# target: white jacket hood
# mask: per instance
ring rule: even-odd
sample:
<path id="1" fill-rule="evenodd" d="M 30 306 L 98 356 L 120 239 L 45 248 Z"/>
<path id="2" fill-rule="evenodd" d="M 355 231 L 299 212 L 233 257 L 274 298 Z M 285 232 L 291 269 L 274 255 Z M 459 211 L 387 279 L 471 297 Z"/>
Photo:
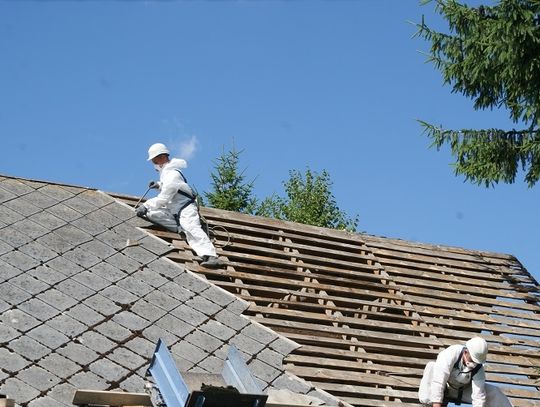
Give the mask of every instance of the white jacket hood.
<path id="1" fill-rule="evenodd" d="M 187 168 L 187 162 L 183 159 L 177 158 L 173 158 L 163 167 L 165 168 L 174 170 Z"/>

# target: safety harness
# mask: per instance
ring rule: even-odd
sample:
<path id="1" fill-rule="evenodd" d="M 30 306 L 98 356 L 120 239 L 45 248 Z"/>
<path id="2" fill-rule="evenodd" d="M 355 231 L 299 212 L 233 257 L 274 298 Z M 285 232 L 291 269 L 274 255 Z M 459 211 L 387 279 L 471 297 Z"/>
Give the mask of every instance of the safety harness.
<path id="1" fill-rule="evenodd" d="M 177 226 L 180 231 L 180 214 L 182 211 L 184 209 L 192 203 L 195 203 L 196 205 L 200 223 L 202 228 L 206 234 L 210 237 L 209 226 L 207 220 L 203 216 L 200 211 L 199 204 L 197 199 L 196 194 L 192 193 L 191 194 L 187 192 L 182 190 L 178 190 L 177 192 L 188 199 L 174 216 Z M 188 184 L 186 179 L 182 172 L 179 169 L 175 169 L 180 175 L 184 183 Z"/>
<path id="2" fill-rule="evenodd" d="M 478 364 L 469 372 L 471 373 L 469 383 L 465 384 L 457 389 L 452 386 L 452 388 L 458 390 L 458 394 L 455 399 L 451 399 L 448 395 L 448 389 L 449 385 L 447 383 L 447 387 L 445 391 L 443 405 L 447 406 L 448 402 L 452 402 L 456 405 L 461 405 L 462 398 L 464 389 L 467 386 L 471 383 L 473 378 L 478 371 L 482 368 L 482 364 Z M 453 367 L 453 369 L 459 369 L 459 364 L 462 359 L 463 354 L 466 348 L 463 347 L 458 358 Z"/>

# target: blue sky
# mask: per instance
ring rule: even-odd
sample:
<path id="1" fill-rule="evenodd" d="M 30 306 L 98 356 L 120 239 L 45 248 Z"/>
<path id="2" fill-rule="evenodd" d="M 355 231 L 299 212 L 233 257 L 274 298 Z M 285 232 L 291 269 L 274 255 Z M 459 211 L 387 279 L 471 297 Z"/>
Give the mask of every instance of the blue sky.
<path id="1" fill-rule="evenodd" d="M 209 190 L 213 161 L 234 143 L 242 151 L 241 166 L 249 179 L 255 178 L 255 194 L 261 199 L 275 192 L 283 195 L 282 185 L 292 169 L 328 170 L 334 183 L 333 192 L 341 209 L 360 218 L 359 231 L 402 239 L 513 254 L 540 281 L 540 252 L 538 248 L 540 185 L 528 190 L 521 174 L 515 185 L 500 185 L 489 189 L 472 185 L 453 175 L 449 151 L 435 152 L 415 119 L 421 119 L 450 128 L 511 127 L 505 112 L 474 112 L 471 101 L 443 86 L 441 76 L 420 52 L 428 50 L 428 43 L 412 37 L 422 14 L 433 27 L 444 27 L 444 21 L 433 13 L 433 4 L 421 7 L 418 0 L 275 1 L 0 2 L 0 139 L 2 143 L 1 174 L 91 187 L 139 196 L 156 174 L 146 160 L 147 147 L 154 142 L 163 142 L 189 161 L 186 175 L 199 192 Z"/>

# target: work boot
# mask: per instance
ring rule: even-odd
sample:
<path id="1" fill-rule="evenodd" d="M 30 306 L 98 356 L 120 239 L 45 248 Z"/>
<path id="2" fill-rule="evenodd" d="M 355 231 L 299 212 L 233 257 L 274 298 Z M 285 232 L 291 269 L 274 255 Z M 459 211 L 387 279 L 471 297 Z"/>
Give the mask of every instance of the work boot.
<path id="1" fill-rule="evenodd" d="M 216 268 L 221 267 L 222 263 L 218 257 L 206 255 L 202 257 L 202 261 L 200 265 L 207 268 Z"/>

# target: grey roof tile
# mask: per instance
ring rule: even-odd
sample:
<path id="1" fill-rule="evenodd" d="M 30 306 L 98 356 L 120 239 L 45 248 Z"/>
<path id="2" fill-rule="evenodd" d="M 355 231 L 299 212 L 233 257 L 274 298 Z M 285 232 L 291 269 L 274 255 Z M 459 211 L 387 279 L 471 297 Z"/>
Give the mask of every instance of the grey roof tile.
<path id="1" fill-rule="evenodd" d="M 102 209 L 117 218 L 123 221 L 127 220 L 133 217 L 134 213 L 133 209 L 125 204 L 121 204 L 115 201 L 103 207 Z"/>
<path id="2" fill-rule="evenodd" d="M 199 295 L 200 296 L 195 296 L 185 302 L 186 305 L 195 309 L 199 310 L 209 316 L 214 315 L 222 310 L 222 307 L 210 301 Z"/>
<path id="3" fill-rule="evenodd" d="M 98 257 L 82 249 L 77 247 L 69 251 L 64 254 L 64 258 L 65 258 L 84 268 L 89 268 L 97 264 L 101 261 Z"/>
<path id="4" fill-rule="evenodd" d="M 75 387 L 73 389 L 85 389 L 102 390 L 106 390 L 109 386 L 106 380 L 102 377 L 90 371 L 84 371 L 76 374 L 69 379 L 69 384 Z"/>
<path id="5" fill-rule="evenodd" d="M 132 226 L 125 223 L 122 223 L 112 229 L 114 232 L 126 237 L 128 239 L 135 241 L 139 240 L 147 236 L 147 232 L 142 231 L 137 229 Z M 138 216 L 137 219 L 141 219 Z M 146 224 L 150 224 L 147 221 Z"/>
<path id="6" fill-rule="evenodd" d="M 170 314 L 167 314 L 155 322 L 155 325 L 160 327 L 173 334 L 178 338 L 183 338 L 187 335 L 195 330 L 195 327 L 188 323 L 181 320 Z"/>
<path id="7" fill-rule="evenodd" d="M 135 295 L 121 287 L 116 285 L 110 285 L 110 286 L 100 291 L 100 294 L 105 298 L 118 304 L 125 304 L 123 305 L 135 303 L 139 298 L 137 295 Z"/>
<path id="8" fill-rule="evenodd" d="M 44 265 L 48 268 L 48 271 L 42 270 L 43 273 L 52 273 L 50 278 L 55 279 L 60 278 L 57 274 L 61 273 L 63 277 L 61 280 L 63 280 L 67 277 L 78 273 L 83 270 L 83 268 L 69 260 L 63 257 L 58 257 L 51 260 Z"/>
<path id="9" fill-rule="evenodd" d="M 35 340 L 27 336 L 23 336 L 9 342 L 8 347 L 19 354 L 25 358 L 30 360 L 35 361 L 39 360 L 50 353 L 52 350 L 39 343 Z"/>
<path id="10" fill-rule="evenodd" d="M 10 279 L 9 282 L 14 285 L 33 295 L 37 294 L 44 291 L 49 288 L 49 284 L 48 284 L 28 273 L 24 273 Z"/>
<path id="11" fill-rule="evenodd" d="M 200 293 L 201 296 L 217 304 L 222 307 L 227 305 L 234 301 L 236 297 L 232 294 L 216 286 L 211 285 L 205 290 Z"/>
<path id="12" fill-rule="evenodd" d="M 28 218 L 51 231 L 53 231 L 58 228 L 68 223 L 63 217 L 56 216 L 50 213 L 50 211 L 41 211 Z"/>
<path id="13" fill-rule="evenodd" d="M 64 407 L 64 404 L 63 404 L 52 398 L 47 396 L 42 396 L 44 397 L 39 397 L 31 401 L 28 405 L 30 407 Z"/>
<path id="14" fill-rule="evenodd" d="M 40 391 L 35 388 L 16 378 L 8 378 L 0 387 L 0 392 L 4 394 L 8 394 L 12 398 L 20 404 L 25 403 L 39 396 Z"/>
<path id="15" fill-rule="evenodd" d="M 235 330 L 230 328 L 216 320 L 209 320 L 204 324 L 199 327 L 199 329 L 221 340 L 222 341 L 226 341 L 236 334 Z"/>
<path id="16" fill-rule="evenodd" d="M 93 309 L 84 304 L 80 303 L 79 304 L 67 311 L 66 310 L 66 315 L 68 315 L 77 321 L 87 326 L 92 326 L 104 320 L 104 316 Z"/>
<path id="17" fill-rule="evenodd" d="M 36 206 L 41 209 L 45 209 L 55 205 L 59 202 L 58 198 L 50 195 L 44 194 L 40 190 L 36 190 L 24 196 L 27 201 L 32 203 L 32 205 Z"/>
<path id="18" fill-rule="evenodd" d="M 157 290 L 153 290 L 143 298 L 150 303 L 156 305 L 161 308 L 167 311 L 170 311 L 180 305 L 180 302 L 176 299 L 169 296 L 168 295 Z"/>
<path id="19" fill-rule="evenodd" d="M 96 352 L 83 345 L 74 342 L 70 342 L 64 347 L 60 348 L 57 352 L 62 355 L 74 362 L 80 365 L 85 366 L 98 358 L 99 356 Z"/>
<path id="20" fill-rule="evenodd" d="M 265 345 L 243 334 L 238 334 L 232 338 L 229 343 L 233 344 L 237 347 L 239 351 L 241 351 L 250 356 L 254 355 L 261 351 L 265 346 Z"/>
<path id="21" fill-rule="evenodd" d="M 142 264 L 128 257 L 121 253 L 118 253 L 104 260 L 108 263 L 128 273 L 132 273 L 136 271 L 140 268 Z"/>
<path id="22" fill-rule="evenodd" d="M 5 311 L 10 308 L 10 305 L 4 301 L 0 299 L 0 313 Z"/>
<path id="23" fill-rule="evenodd" d="M 5 254 L 0 257 L 0 259 L 17 268 L 23 271 L 27 271 L 40 265 L 40 261 L 37 260 L 19 251 L 13 251 Z"/>
<path id="24" fill-rule="evenodd" d="M 77 211 L 61 203 L 47 209 L 46 213 L 54 215 L 55 218 L 63 220 L 65 222 L 72 222 L 84 216 L 84 215 Z M 54 218 L 53 222 L 59 223 Z M 47 221 L 43 220 L 41 221 L 44 223 Z"/>
<path id="25" fill-rule="evenodd" d="M 116 342 L 121 342 L 126 340 L 132 335 L 131 331 L 125 328 L 121 325 L 117 323 L 112 320 L 110 320 L 96 326 L 94 329 L 98 332 L 102 334 L 112 340 Z"/>
<path id="26" fill-rule="evenodd" d="M 127 376 L 129 372 L 128 370 L 122 367 L 108 358 L 101 358 L 92 363 L 89 367 L 90 371 L 97 374 L 105 379 L 110 382 L 115 382 L 120 380 Z"/>
<path id="27" fill-rule="evenodd" d="M 38 242 L 59 254 L 63 254 L 73 249 L 76 246 L 59 235 L 53 232 L 52 232 L 37 239 L 37 243 Z"/>
<path id="28" fill-rule="evenodd" d="M 26 313 L 19 309 L 10 309 L 3 312 L 1 316 L 1 320 L 4 324 L 13 328 L 21 332 L 25 332 L 35 327 L 41 323 L 41 322 L 32 316 Z"/>
<path id="29" fill-rule="evenodd" d="M 106 244 L 110 247 L 116 250 L 122 250 L 126 246 L 127 237 L 117 233 L 111 230 L 107 230 L 94 237 L 102 242 Z"/>
<path id="30" fill-rule="evenodd" d="M 17 195 L 3 188 L 1 188 L 1 182 L 0 184 L 0 203 L 4 203 L 17 197 Z"/>
<path id="31" fill-rule="evenodd" d="M 167 259 L 161 258 L 147 265 L 148 269 L 166 278 L 176 278 L 186 272 L 183 268 L 173 263 Z M 183 287 L 187 289 L 189 287 Z"/>
<path id="32" fill-rule="evenodd" d="M 63 313 L 47 321 L 46 324 L 52 327 L 61 332 L 70 338 L 73 338 L 79 335 L 83 332 L 88 329 L 87 325 L 80 322 L 66 314 Z"/>
<path id="33" fill-rule="evenodd" d="M 117 282 L 117 286 L 118 286 L 135 295 L 138 297 L 142 297 L 154 290 L 152 287 L 141 280 L 132 276 L 129 276 Z"/>
<path id="34" fill-rule="evenodd" d="M 22 215 L 14 211 L 3 204 L 1 205 L 0 206 L 0 221 L 1 221 L 7 225 L 10 225 L 26 218 Z"/>
<path id="35" fill-rule="evenodd" d="M 153 343 L 157 343 L 158 339 L 163 339 L 168 346 L 177 342 L 178 338 L 173 334 L 162 328 L 156 325 L 151 325 L 143 331 L 143 336 L 147 339 Z"/>
<path id="36" fill-rule="evenodd" d="M 122 326 L 132 331 L 141 331 L 147 327 L 151 324 L 151 322 L 141 317 L 133 312 L 127 311 L 123 311 L 114 315 L 113 320 Z"/>
<path id="37" fill-rule="evenodd" d="M 88 306 L 101 314 L 107 316 L 113 315 L 118 312 L 121 308 L 115 304 L 116 303 L 100 294 L 96 294 L 84 300 L 84 305 Z"/>
<path id="38" fill-rule="evenodd" d="M 56 386 L 50 391 L 47 394 L 47 395 L 65 406 L 72 406 L 73 396 L 76 390 L 75 386 L 71 384 L 67 383 L 63 383 Z M 87 388 L 93 388 L 91 387 L 84 387 Z"/>
<path id="39" fill-rule="evenodd" d="M 82 244 L 93 240 L 93 236 L 87 233 L 75 225 L 77 220 L 72 223 L 73 224 L 68 224 L 61 227 L 54 231 L 63 238 L 69 241 L 76 246 L 80 246 Z"/>
<path id="40" fill-rule="evenodd" d="M 9 303 L 13 305 L 19 304 L 31 298 L 31 295 L 27 292 L 18 288 L 11 284 L 6 282 L 0 285 L 0 298 Z"/>
<path id="41" fill-rule="evenodd" d="M 13 250 L 14 249 L 13 246 L 12 246 L 8 244 L 3 241 L 0 240 L 0 256 Z"/>
<path id="42" fill-rule="evenodd" d="M 0 229 L 0 240 L 8 244 L 13 248 L 16 248 L 32 241 L 31 237 L 25 234 L 20 232 L 16 227 L 12 226 L 7 226 L 7 227 Z"/>
<path id="43" fill-rule="evenodd" d="M 208 320 L 209 318 L 208 316 L 185 304 L 183 304 L 171 311 L 171 314 L 175 316 L 183 321 L 195 326 L 199 326 Z"/>
<path id="44" fill-rule="evenodd" d="M 77 282 L 73 278 L 69 278 L 64 280 L 56 285 L 56 288 L 63 293 L 76 299 L 80 301 L 94 294 L 94 290 L 91 289 Z"/>
<path id="45" fill-rule="evenodd" d="M 159 287 L 160 292 L 164 293 L 180 301 L 180 302 L 184 302 L 191 298 L 196 294 L 182 287 L 176 283 L 170 281 Z"/>
<path id="46" fill-rule="evenodd" d="M 100 354 L 104 354 L 109 352 L 117 346 L 116 343 L 106 337 L 98 332 L 92 331 L 86 332 L 78 339 L 80 343 L 93 350 Z"/>
<path id="47" fill-rule="evenodd" d="M 52 353 L 39 361 L 39 365 L 51 373 L 59 377 L 68 377 L 72 375 L 81 370 L 81 366 L 61 355 L 57 353 Z"/>
<path id="48" fill-rule="evenodd" d="M 19 180 L 11 179 L 8 178 L 0 181 L 0 187 L 18 196 L 24 195 L 34 191 L 35 188 L 29 186 Z"/>
<path id="49" fill-rule="evenodd" d="M 154 288 L 158 288 L 169 282 L 167 278 L 163 277 L 149 269 L 146 267 L 141 270 L 139 270 L 132 274 L 133 277 L 138 279 L 153 287 Z"/>
<path id="50" fill-rule="evenodd" d="M 36 298 L 31 298 L 31 299 L 20 304 L 18 308 L 38 319 L 41 321 L 47 320 L 59 314 L 61 312 L 55 308 Z"/>
<path id="51" fill-rule="evenodd" d="M 8 325 L 2 322 L 0 322 L 0 343 L 4 343 L 12 340 L 20 336 L 20 332 Z"/>
<path id="52" fill-rule="evenodd" d="M 109 212 L 104 209 L 98 209 L 88 214 L 85 218 L 90 220 L 98 224 L 103 226 L 108 229 L 116 226 L 123 222 L 123 220 L 116 217 Z"/>
<path id="53" fill-rule="evenodd" d="M 137 369 L 143 366 L 148 366 L 148 360 L 141 357 L 135 353 L 129 350 L 124 347 L 121 347 L 114 350 L 108 357 L 110 359 L 121 366 L 127 369 L 132 371 Z"/>
<path id="54" fill-rule="evenodd" d="M 139 246 L 133 246 L 123 249 L 122 253 L 134 260 L 142 264 L 147 264 L 157 259 L 157 255 Z"/>
<path id="55" fill-rule="evenodd" d="M 43 324 L 28 332 L 27 335 L 42 344 L 52 349 L 56 349 L 59 347 L 64 345 L 70 341 L 70 339 L 62 333 L 55 329 L 45 324 Z"/>
<path id="56" fill-rule="evenodd" d="M 124 391 L 133 392 L 140 392 L 142 391 L 140 390 L 145 388 L 146 381 L 143 379 L 137 374 L 132 374 L 127 378 L 123 380 L 120 384 L 120 386 Z"/>
<path id="57" fill-rule="evenodd" d="M 253 359 L 248 365 L 251 373 L 256 377 L 267 383 L 271 382 L 275 379 L 280 375 L 282 371 L 275 368 L 258 359 Z"/>
<path id="58" fill-rule="evenodd" d="M 68 199 L 74 196 L 74 193 L 69 191 L 69 190 L 58 185 L 48 184 L 44 184 L 41 188 L 37 189 L 42 193 L 58 200 L 61 201 Z"/>
<path id="59" fill-rule="evenodd" d="M 24 217 L 28 217 L 37 213 L 41 211 L 42 209 L 36 206 L 30 201 L 25 198 L 27 197 L 18 197 L 3 203 L 3 207 L 4 206 L 11 209 Z"/>
<path id="60" fill-rule="evenodd" d="M 168 244 L 164 244 L 164 242 L 158 239 L 154 236 L 150 235 L 143 238 L 138 241 L 141 246 L 147 250 L 159 256 L 162 256 L 169 252 L 173 250 L 172 246 Z"/>
<path id="61" fill-rule="evenodd" d="M 214 318 L 220 322 L 224 325 L 236 330 L 240 330 L 248 324 L 249 324 L 249 320 L 246 318 L 240 317 L 237 315 L 226 309 L 224 309 L 217 313 Z"/>
<path id="62" fill-rule="evenodd" d="M 163 309 L 152 304 L 144 300 L 139 300 L 131 307 L 131 311 L 135 313 L 145 319 L 149 321 L 153 322 L 162 317 L 166 313 Z"/>
<path id="63" fill-rule="evenodd" d="M 19 372 L 16 377 L 24 382 L 41 391 L 47 391 L 62 380 L 53 374 L 38 366 L 34 365 L 30 367 Z"/>
<path id="64" fill-rule="evenodd" d="M 111 281 L 108 281 L 96 274 L 85 270 L 73 276 L 73 279 L 91 289 L 99 291 L 109 286 Z"/>
<path id="65" fill-rule="evenodd" d="M 156 347 L 155 343 L 148 340 L 142 337 L 136 337 L 124 343 L 124 347 L 146 359 L 150 360 Z"/>
<path id="66" fill-rule="evenodd" d="M 36 239 L 50 232 L 49 230 L 41 225 L 28 218 L 26 218 L 16 222 L 13 226 L 13 228 L 28 236 L 32 239 Z"/>
<path id="67" fill-rule="evenodd" d="M 196 330 L 187 336 L 184 339 L 190 343 L 202 349 L 208 353 L 211 353 L 218 349 L 224 342 L 200 330 Z"/>
<path id="68" fill-rule="evenodd" d="M 201 361 L 208 356 L 209 352 L 207 352 L 195 345 L 186 341 L 182 341 L 169 348 L 173 355 L 177 355 L 195 364 Z M 178 366 L 179 370 L 183 370 L 182 366 Z M 186 368 L 183 369 L 187 370 Z"/>
<path id="69" fill-rule="evenodd" d="M 2 260 L 0 255 L 0 282 L 7 281 L 12 278 L 23 273 L 23 271 L 19 269 L 14 267 Z"/>
<path id="70" fill-rule="evenodd" d="M 77 195 L 63 201 L 64 204 L 82 214 L 85 215 L 97 209 L 97 206 L 84 199 Z"/>
<path id="71" fill-rule="evenodd" d="M 106 206 L 111 203 L 115 202 L 114 198 L 107 194 L 101 191 L 92 190 L 88 189 L 82 192 L 79 196 L 88 202 L 98 207 Z"/>
<path id="72" fill-rule="evenodd" d="M 100 259 L 105 259 L 115 254 L 117 250 L 115 250 L 108 245 L 95 239 L 92 240 L 92 241 L 85 243 L 80 246 L 81 249 L 88 252 L 92 254 Z"/>
<path id="73" fill-rule="evenodd" d="M 111 282 L 115 282 L 127 276 L 127 274 L 121 270 L 105 262 L 101 262 L 92 267 L 89 271 L 101 277 L 110 281 Z"/>
<path id="74" fill-rule="evenodd" d="M 18 354 L 10 351 L 4 347 L 0 347 L 0 359 L 2 362 L 2 369 L 12 373 L 16 373 L 30 364 L 30 361 L 29 361 Z"/>
<path id="75" fill-rule="evenodd" d="M 67 310 L 77 304 L 78 301 L 74 298 L 77 298 L 76 293 L 67 289 L 63 286 L 64 282 L 57 284 L 58 289 L 52 288 L 38 295 L 37 298 L 49 305 L 61 311 Z M 64 294 L 69 291 L 70 295 Z M 74 297 L 70 296 L 73 295 Z"/>
<path id="76" fill-rule="evenodd" d="M 211 355 L 206 358 L 199 363 L 198 366 L 213 374 L 220 374 L 223 368 L 225 361 L 217 357 Z"/>
<path id="77" fill-rule="evenodd" d="M 210 283 L 190 272 L 186 271 L 174 278 L 174 281 L 186 289 L 196 293 L 199 293 L 204 290 L 207 289 Z"/>
<path id="78" fill-rule="evenodd" d="M 275 332 L 264 326 L 256 323 L 252 323 L 247 326 L 242 330 L 242 334 L 250 337 L 264 344 L 268 344 L 278 338 L 278 336 Z"/>
<path id="79" fill-rule="evenodd" d="M 99 235 L 107 231 L 108 227 L 97 221 L 92 220 L 87 216 L 75 220 L 70 223 L 75 226 L 81 230 L 94 237 Z"/>
<path id="80" fill-rule="evenodd" d="M 19 248 L 19 252 L 20 251 L 29 256 L 35 259 L 39 262 L 45 262 L 50 260 L 58 256 L 58 254 L 39 243 L 35 241 L 33 241 Z"/>

